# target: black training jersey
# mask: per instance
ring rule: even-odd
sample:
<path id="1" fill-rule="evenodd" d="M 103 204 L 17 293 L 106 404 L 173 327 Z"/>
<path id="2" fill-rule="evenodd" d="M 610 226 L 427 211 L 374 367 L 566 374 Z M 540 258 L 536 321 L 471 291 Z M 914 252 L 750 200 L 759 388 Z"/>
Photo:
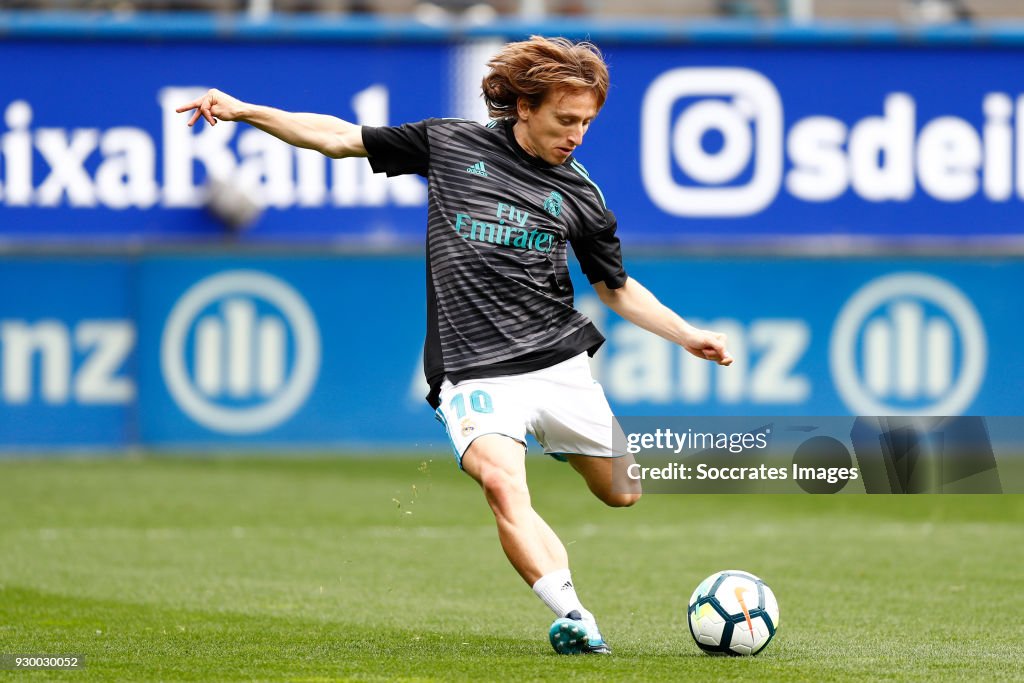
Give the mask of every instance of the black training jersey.
<path id="1" fill-rule="evenodd" d="M 568 269 L 566 244 L 570 244 L 591 284 L 602 281 L 614 289 L 626 282 L 614 215 L 606 207 L 601 192 L 574 157 L 556 167 L 526 153 L 514 139 L 512 119 L 483 125 L 460 119 L 433 119 L 395 127 L 363 127 L 363 140 L 372 169 L 390 176 L 413 173 L 428 177 L 427 283 L 428 317 L 423 366 L 432 391 L 428 399 L 436 408 L 440 384 L 445 377 L 454 383 L 465 379 L 522 373 L 550 366 L 586 350 L 592 354 L 605 340 L 588 319 L 573 308 L 573 290 Z"/>

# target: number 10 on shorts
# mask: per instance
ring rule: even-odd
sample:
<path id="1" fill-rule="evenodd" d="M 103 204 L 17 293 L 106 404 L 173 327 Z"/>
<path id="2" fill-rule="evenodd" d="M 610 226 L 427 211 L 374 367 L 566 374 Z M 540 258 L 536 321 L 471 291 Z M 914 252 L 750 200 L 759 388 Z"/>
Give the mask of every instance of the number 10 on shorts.
<path id="1" fill-rule="evenodd" d="M 469 394 L 470 408 L 475 412 L 483 414 L 488 414 L 493 412 L 493 407 L 491 398 L 489 394 L 482 390 L 476 390 Z M 456 413 L 457 418 L 462 419 L 467 413 L 464 394 L 460 393 L 454 396 L 450 402 L 450 406 Z"/>

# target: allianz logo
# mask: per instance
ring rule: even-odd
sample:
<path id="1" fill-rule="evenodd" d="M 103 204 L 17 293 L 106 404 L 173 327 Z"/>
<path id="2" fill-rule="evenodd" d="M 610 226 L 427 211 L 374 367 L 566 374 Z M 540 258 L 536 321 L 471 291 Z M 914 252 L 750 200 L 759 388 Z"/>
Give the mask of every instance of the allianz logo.
<path id="1" fill-rule="evenodd" d="M 862 415 L 958 415 L 967 410 L 977 395 L 985 376 L 987 361 L 987 338 L 982 320 L 970 299 L 950 282 L 926 273 L 908 272 L 888 275 L 868 282 L 853 294 L 840 311 L 833 328 L 829 351 L 829 364 L 837 391 L 852 413 Z"/>
<path id="2" fill-rule="evenodd" d="M 267 431 L 287 420 L 305 403 L 318 378 L 321 356 L 320 336 L 314 315 L 301 295 L 286 282 L 260 271 L 234 270 L 211 275 L 189 288 L 175 304 L 165 324 L 160 347 L 161 370 L 172 399 L 194 421 L 214 431 L 231 434 L 249 434 Z"/>
<path id="3" fill-rule="evenodd" d="M 268 208 L 419 206 L 426 204 L 426 182 L 415 176 L 386 177 L 373 173 L 364 159 L 329 159 L 316 151 L 296 149 L 255 128 L 231 122 L 188 128 L 182 115 L 174 112 L 175 107 L 206 93 L 207 87 L 165 87 L 157 92 L 153 114 L 160 116 L 146 127 L 119 124 L 108 128 L 34 126 L 35 107 L 23 99 L 0 104 L 0 207 L 103 207 L 111 209 L 187 208 L 203 206 L 206 200 L 205 177 L 215 177 L 239 186 Z M 355 122 L 365 125 L 388 125 L 389 92 L 384 86 L 376 85 L 354 94 L 351 103 Z M 44 110 L 38 116 L 52 122 L 60 113 Z"/>
<path id="4" fill-rule="evenodd" d="M 880 112 L 851 121 L 824 112 L 785 122 L 783 96 L 765 75 L 747 68 L 689 67 L 672 69 L 658 76 L 647 89 L 642 103 L 641 164 L 643 184 L 651 200 L 666 213 L 680 216 L 721 217 L 749 216 L 765 210 L 782 192 L 800 201 L 819 203 L 833 201 L 850 192 L 867 202 L 906 202 L 918 194 L 944 202 L 963 202 L 980 195 L 992 203 L 1024 197 L 1024 160 L 1013 148 L 1024 146 L 1024 94 L 987 92 L 976 103 L 951 100 L 970 118 L 946 114 L 923 120 L 913 93 L 891 92 L 866 108 Z M 972 121 L 983 121 L 979 129 Z"/>
<path id="5" fill-rule="evenodd" d="M 122 319 L 86 319 L 71 321 L 51 317 L 37 319 L 9 318 L 0 319 L 0 406 L 22 406 L 36 404 L 55 406 L 74 404 L 85 406 L 112 405 L 128 405 L 136 399 L 137 383 L 130 371 L 136 347 L 137 332 L 134 321 Z"/>

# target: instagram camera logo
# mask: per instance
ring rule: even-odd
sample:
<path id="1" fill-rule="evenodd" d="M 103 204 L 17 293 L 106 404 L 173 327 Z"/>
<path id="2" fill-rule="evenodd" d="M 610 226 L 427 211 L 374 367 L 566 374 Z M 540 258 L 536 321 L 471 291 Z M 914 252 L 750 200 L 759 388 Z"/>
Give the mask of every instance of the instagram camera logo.
<path id="1" fill-rule="evenodd" d="M 643 183 L 653 202 L 668 214 L 690 217 L 723 217 L 751 215 L 767 207 L 779 192 L 782 172 L 782 104 L 777 90 L 769 80 L 757 72 L 741 68 L 677 68 L 662 74 L 648 88 L 642 104 L 641 162 Z"/>

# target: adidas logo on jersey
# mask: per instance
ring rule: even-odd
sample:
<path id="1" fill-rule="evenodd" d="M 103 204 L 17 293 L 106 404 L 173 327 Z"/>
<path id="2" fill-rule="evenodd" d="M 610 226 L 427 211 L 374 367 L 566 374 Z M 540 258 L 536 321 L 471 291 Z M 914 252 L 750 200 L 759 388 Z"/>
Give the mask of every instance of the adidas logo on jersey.
<path id="1" fill-rule="evenodd" d="M 481 177 L 488 177 L 488 174 L 485 168 L 483 160 L 476 163 L 465 170 L 469 173 L 477 175 Z"/>

